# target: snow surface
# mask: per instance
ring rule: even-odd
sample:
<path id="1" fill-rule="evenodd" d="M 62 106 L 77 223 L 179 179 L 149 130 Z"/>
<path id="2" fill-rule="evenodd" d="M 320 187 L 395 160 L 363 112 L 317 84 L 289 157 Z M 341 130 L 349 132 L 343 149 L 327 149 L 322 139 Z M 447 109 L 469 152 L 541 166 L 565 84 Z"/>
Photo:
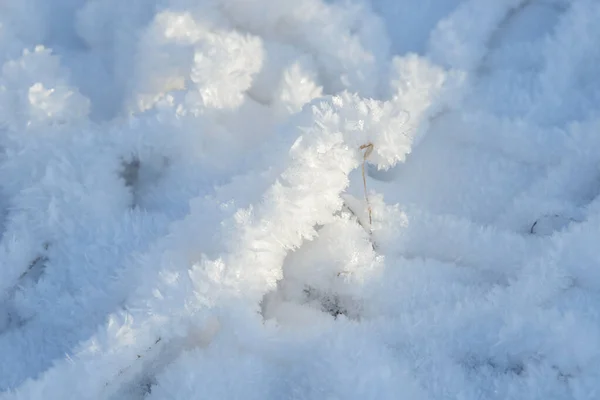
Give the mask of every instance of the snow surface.
<path id="1" fill-rule="evenodd" d="M 600 399 L 600 1 L 583 0 L 1 0 L 0 11 L 0 400 L 34 399 L 461 399 Z"/>

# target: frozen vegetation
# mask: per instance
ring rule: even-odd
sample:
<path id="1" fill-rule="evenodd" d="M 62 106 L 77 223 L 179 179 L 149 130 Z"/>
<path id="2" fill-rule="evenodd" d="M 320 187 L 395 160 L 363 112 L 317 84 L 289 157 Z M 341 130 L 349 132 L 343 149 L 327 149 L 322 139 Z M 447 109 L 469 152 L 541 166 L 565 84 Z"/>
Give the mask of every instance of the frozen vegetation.
<path id="1" fill-rule="evenodd" d="M 304 400 L 598 400 L 600 391 L 600 0 L 0 0 L 0 400 L 84 399 L 181 400 L 193 399 Z"/>

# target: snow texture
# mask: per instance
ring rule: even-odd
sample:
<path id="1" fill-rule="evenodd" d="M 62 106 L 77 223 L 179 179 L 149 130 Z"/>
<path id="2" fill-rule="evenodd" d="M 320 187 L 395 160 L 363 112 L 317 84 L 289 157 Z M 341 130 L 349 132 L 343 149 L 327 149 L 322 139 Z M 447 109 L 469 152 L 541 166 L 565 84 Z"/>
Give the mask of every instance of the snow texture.
<path id="1" fill-rule="evenodd" d="M 600 1 L 584 0 L 2 0 L 0 12 L 0 400 L 75 399 L 231 399 L 592 400 L 600 398 L 600 50 Z"/>

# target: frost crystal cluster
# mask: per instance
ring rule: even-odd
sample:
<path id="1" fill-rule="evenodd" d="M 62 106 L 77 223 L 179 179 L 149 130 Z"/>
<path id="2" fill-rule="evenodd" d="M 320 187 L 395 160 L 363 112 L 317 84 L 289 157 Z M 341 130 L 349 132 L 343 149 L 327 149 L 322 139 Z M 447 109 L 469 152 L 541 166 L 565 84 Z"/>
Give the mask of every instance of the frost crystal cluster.
<path id="1" fill-rule="evenodd" d="M 190 399 L 317 400 L 509 400 L 598 400 L 600 389 L 600 1 L 585 0 L 0 0 L 0 400 L 186 400 Z"/>

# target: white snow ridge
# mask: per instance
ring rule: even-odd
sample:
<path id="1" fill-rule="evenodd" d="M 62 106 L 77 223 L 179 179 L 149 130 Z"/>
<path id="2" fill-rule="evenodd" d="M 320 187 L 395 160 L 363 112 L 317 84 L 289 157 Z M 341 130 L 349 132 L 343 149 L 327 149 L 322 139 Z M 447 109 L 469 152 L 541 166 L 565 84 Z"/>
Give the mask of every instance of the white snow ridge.
<path id="1" fill-rule="evenodd" d="M 190 400 L 400 400 L 600 400 L 600 0 L 0 0 L 0 400 Z"/>

